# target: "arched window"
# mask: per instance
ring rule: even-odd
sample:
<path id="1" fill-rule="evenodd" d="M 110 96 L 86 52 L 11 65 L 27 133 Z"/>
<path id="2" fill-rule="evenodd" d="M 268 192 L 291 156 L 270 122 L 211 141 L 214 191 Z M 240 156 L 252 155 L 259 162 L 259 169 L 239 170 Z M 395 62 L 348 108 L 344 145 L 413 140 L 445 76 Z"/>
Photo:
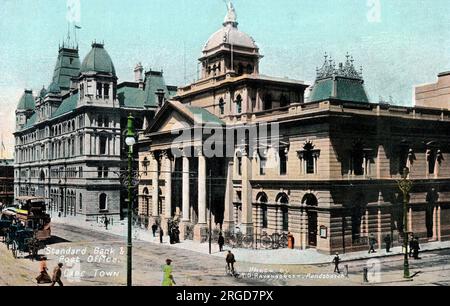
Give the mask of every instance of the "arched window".
<path id="1" fill-rule="evenodd" d="M 433 174 L 435 173 L 436 157 L 436 153 L 434 149 L 428 149 L 426 155 L 427 156 L 428 172 L 429 174 Z"/>
<path id="2" fill-rule="evenodd" d="M 149 191 L 147 187 L 146 186 L 143 190 L 143 203 L 144 205 L 142 214 L 143 212 L 147 217 L 149 214 Z"/>
<path id="3" fill-rule="evenodd" d="M 238 95 L 236 98 L 235 102 L 236 108 L 236 114 L 241 114 L 242 110 L 242 99 L 241 95 Z"/>
<path id="4" fill-rule="evenodd" d="M 99 199 L 99 210 L 103 211 L 107 210 L 107 195 L 105 193 L 101 193 L 103 194 L 100 194 Z"/>
<path id="5" fill-rule="evenodd" d="M 236 172 L 239 174 L 237 175 L 242 175 L 242 154 L 239 150 L 236 154 Z"/>
<path id="6" fill-rule="evenodd" d="M 263 228 L 267 228 L 268 226 L 268 214 L 267 201 L 268 203 L 267 195 L 263 192 L 257 195 L 257 203 L 258 201 L 260 205 L 261 219 L 261 227 Z"/>
<path id="7" fill-rule="evenodd" d="M 219 105 L 220 115 L 224 115 L 225 105 L 223 98 L 220 98 L 219 103 Z"/>
<path id="8" fill-rule="evenodd" d="M 264 96 L 263 103 L 264 110 L 268 110 L 272 109 L 272 96 L 271 94 L 267 94 Z"/>
<path id="9" fill-rule="evenodd" d="M 281 205 L 282 225 L 282 230 L 284 231 L 288 231 L 289 229 L 289 211 L 288 209 L 289 199 L 286 193 L 283 192 L 283 193 L 278 194 L 277 198 L 276 196 L 276 202 L 280 204 Z"/>

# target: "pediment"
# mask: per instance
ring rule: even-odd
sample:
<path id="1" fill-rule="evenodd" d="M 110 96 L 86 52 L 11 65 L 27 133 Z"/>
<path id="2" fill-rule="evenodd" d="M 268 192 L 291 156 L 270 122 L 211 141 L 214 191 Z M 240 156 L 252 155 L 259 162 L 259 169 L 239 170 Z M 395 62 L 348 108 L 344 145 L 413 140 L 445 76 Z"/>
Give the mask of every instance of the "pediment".
<path id="1" fill-rule="evenodd" d="M 156 131 L 151 131 L 154 132 L 169 132 L 174 130 L 178 130 L 188 128 L 191 126 L 186 117 L 182 116 L 179 112 L 173 111 L 172 111 L 161 123 L 159 127 Z"/>

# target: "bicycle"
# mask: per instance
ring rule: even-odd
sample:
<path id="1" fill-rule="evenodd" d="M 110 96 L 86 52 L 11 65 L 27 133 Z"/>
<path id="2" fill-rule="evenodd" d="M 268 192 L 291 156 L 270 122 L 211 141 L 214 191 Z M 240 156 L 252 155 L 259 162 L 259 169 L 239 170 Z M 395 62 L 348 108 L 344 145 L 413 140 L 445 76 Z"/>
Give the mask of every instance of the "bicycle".
<path id="1" fill-rule="evenodd" d="M 237 278 L 239 275 L 235 267 L 233 270 L 233 272 L 229 267 L 227 263 L 225 267 L 226 275 L 231 276 Z"/>
<path id="2" fill-rule="evenodd" d="M 272 238 L 264 231 L 260 239 L 260 243 L 263 248 L 268 249 L 272 247 Z"/>

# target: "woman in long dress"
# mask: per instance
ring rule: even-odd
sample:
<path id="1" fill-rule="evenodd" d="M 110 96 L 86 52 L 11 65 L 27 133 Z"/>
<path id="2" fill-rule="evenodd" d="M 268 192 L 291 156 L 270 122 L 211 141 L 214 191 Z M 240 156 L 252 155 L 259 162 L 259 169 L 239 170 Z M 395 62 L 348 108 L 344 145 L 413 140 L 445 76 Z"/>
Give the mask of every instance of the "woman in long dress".
<path id="1" fill-rule="evenodd" d="M 48 271 L 47 264 L 47 259 L 46 257 L 42 257 L 40 263 L 40 274 L 36 279 L 38 284 L 46 283 L 50 283 L 52 282 L 50 277 L 47 272 Z"/>

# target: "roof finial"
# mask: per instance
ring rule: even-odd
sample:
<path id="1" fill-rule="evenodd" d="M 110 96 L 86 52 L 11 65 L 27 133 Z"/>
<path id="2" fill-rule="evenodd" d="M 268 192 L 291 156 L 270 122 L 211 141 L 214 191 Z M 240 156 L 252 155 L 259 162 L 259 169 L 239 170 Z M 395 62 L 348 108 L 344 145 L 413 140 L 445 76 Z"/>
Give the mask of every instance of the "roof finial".
<path id="1" fill-rule="evenodd" d="M 225 2 L 227 5 L 227 14 L 225 17 L 225 19 L 223 25 L 225 26 L 230 25 L 234 27 L 237 27 L 238 24 L 237 19 L 237 15 L 234 7 L 231 1 Z"/>

